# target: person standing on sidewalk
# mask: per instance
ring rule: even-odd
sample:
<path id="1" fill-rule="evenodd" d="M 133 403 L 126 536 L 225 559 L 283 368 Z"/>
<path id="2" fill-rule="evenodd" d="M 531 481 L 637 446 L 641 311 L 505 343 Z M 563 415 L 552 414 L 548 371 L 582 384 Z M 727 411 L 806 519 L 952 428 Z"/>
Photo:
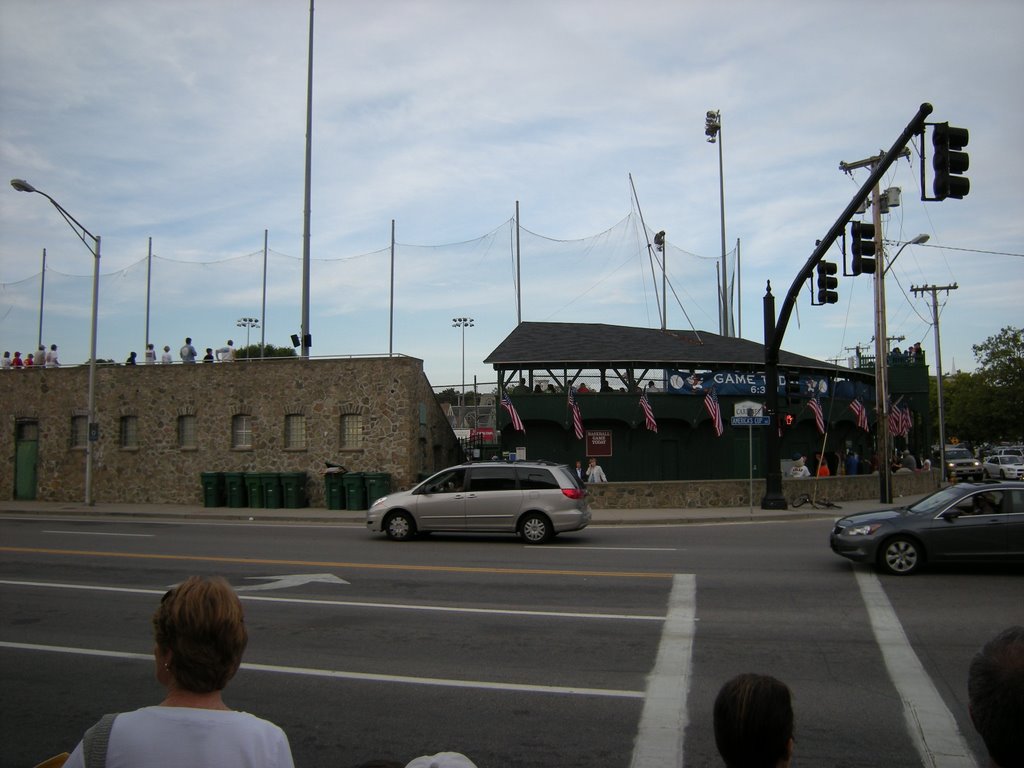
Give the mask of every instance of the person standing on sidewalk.
<path id="1" fill-rule="evenodd" d="M 601 466 L 596 463 L 596 458 L 591 457 L 589 460 L 589 465 L 586 474 L 588 483 L 596 483 L 609 482 Z"/>

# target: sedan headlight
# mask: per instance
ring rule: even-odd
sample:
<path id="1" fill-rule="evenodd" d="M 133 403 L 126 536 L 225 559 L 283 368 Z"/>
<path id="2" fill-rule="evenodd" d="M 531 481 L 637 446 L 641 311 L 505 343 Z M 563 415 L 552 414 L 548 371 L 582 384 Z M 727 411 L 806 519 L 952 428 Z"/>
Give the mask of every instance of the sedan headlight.
<path id="1" fill-rule="evenodd" d="M 871 523 L 856 526 L 852 526 L 843 531 L 844 535 L 857 536 L 865 536 L 874 534 L 881 526 L 881 523 Z"/>

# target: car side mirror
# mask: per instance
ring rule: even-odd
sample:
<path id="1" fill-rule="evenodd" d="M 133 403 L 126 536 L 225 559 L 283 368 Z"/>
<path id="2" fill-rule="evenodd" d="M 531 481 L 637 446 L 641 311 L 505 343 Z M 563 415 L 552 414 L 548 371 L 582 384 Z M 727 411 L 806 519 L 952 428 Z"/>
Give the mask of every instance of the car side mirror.
<path id="1" fill-rule="evenodd" d="M 940 515 L 940 517 L 948 521 L 952 521 L 958 519 L 963 513 L 964 515 L 964 510 L 954 507 L 943 511 Z"/>

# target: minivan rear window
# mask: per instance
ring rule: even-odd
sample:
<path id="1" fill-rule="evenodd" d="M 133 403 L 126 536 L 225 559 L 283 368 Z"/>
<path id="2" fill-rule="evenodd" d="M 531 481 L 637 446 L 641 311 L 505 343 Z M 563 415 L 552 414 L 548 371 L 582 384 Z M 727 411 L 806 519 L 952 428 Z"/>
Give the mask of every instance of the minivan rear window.
<path id="1" fill-rule="evenodd" d="M 536 468 L 519 467 L 517 470 L 521 487 L 525 490 L 545 490 L 560 489 L 560 485 L 549 470 Z"/>

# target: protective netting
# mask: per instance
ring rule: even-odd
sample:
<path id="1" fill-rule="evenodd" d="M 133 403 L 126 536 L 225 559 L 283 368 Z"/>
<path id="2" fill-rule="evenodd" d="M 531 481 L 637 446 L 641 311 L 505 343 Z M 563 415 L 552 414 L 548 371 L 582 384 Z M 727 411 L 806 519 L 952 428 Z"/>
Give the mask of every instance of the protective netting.
<path id="1" fill-rule="evenodd" d="M 472 313 L 479 321 L 490 312 L 495 346 L 515 326 L 517 317 L 516 226 L 511 219 L 489 233 L 464 242 L 435 245 L 396 244 L 394 251 L 394 318 L 391 336 L 391 246 L 353 256 L 330 258 L 314 255 L 310 262 L 310 325 L 314 356 L 361 355 L 395 353 L 421 357 L 432 336 L 443 334 L 453 314 Z M 142 359 L 147 337 L 159 353 L 168 344 L 175 356 L 185 337 L 190 335 L 201 356 L 206 347 L 218 348 L 230 337 L 238 348 L 252 342 L 288 346 L 300 327 L 302 258 L 270 249 L 265 256 L 266 294 L 263 249 L 220 261 L 184 261 L 162 252 L 155 241 L 152 255 L 113 273 L 100 270 L 98 358 L 122 362 L 132 350 Z M 563 322 L 596 322 L 660 328 L 662 287 L 661 254 L 650 249 L 635 211 L 605 231 L 576 240 L 559 240 L 521 229 L 519 233 L 522 320 Z M 62 365 L 87 361 L 92 288 L 92 273 L 68 274 L 46 267 L 42 299 L 42 344 L 58 343 Z M 702 257 L 667 243 L 668 327 L 718 330 L 716 257 Z M 0 350 L 35 351 L 39 333 L 42 271 L 19 280 L 0 283 Z M 260 327 L 245 329 L 236 323 L 243 316 L 260 319 Z M 86 252 L 82 262 L 87 270 L 92 264 Z"/>

